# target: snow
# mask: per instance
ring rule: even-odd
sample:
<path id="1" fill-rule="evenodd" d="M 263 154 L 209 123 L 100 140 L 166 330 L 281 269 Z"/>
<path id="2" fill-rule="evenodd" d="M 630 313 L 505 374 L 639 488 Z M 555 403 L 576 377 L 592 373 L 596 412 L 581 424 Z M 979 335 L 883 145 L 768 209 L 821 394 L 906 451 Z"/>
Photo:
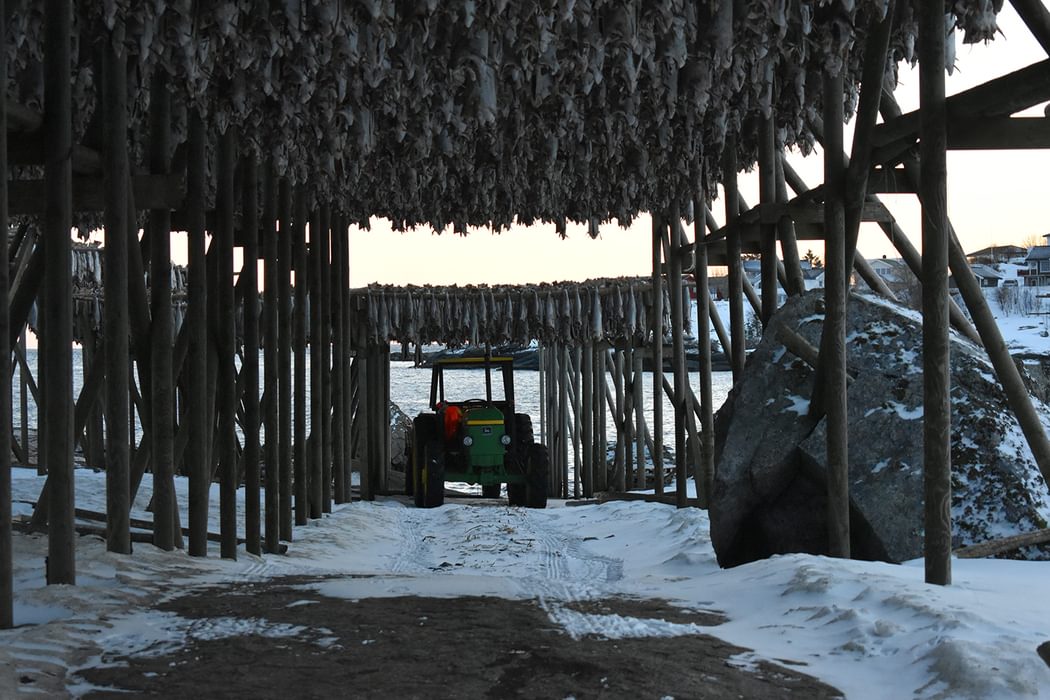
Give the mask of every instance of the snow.
<path id="1" fill-rule="evenodd" d="M 326 647 L 342 643 L 329 630 L 280 625 L 261 619 L 215 618 L 192 621 L 152 610 L 146 605 L 197 586 L 261 580 L 286 575 L 331 577 L 301 586 L 331 598 L 352 599 L 407 595 L 445 596 L 482 595 L 536 600 L 567 637 L 621 638 L 710 634 L 754 651 L 734 657 L 733 664 L 747 668 L 762 660 L 781 660 L 838 688 L 849 697 L 950 697 L 1050 698 L 1050 669 L 1036 656 L 1035 647 L 1050 639 L 1050 600 L 1039 594 L 1050 574 L 1050 563 L 989 560 L 954 560 L 952 586 L 925 585 L 921 560 L 901 565 L 840 560 L 799 554 L 776 557 L 727 570 L 719 569 L 710 542 L 707 512 L 636 501 L 569 507 L 555 500 L 547 510 L 528 510 L 482 501 L 451 503 L 434 510 L 414 509 L 394 499 L 335 507 L 333 513 L 298 530 L 285 555 L 250 556 L 242 550 L 237 561 L 220 560 L 214 544 L 207 559 L 193 559 L 181 552 L 166 553 L 140 543 L 131 557 L 107 553 L 99 537 L 78 539 L 78 586 L 43 586 L 46 537 L 15 534 L 17 628 L 0 633 L 0 697 L 19 691 L 18 677 L 28 676 L 63 684 L 56 690 L 75 695 L 91 690 L 75 674 L 76 669 L 112 663 L 121 655 L 158 654 L 194 639 L 219 639 L 233 635 L 296 636 Z M 713 627 L 581 612 L 569 604 L 613 596 L 661 598 L 690 609 L 721 611 L 728 621 Z M 78 499 L 88 503 L 104 501 L 104 475 L 77 470 Z M 17 469 L 15 499 L 32 500 L 42 482 L 35 472 Z"/>

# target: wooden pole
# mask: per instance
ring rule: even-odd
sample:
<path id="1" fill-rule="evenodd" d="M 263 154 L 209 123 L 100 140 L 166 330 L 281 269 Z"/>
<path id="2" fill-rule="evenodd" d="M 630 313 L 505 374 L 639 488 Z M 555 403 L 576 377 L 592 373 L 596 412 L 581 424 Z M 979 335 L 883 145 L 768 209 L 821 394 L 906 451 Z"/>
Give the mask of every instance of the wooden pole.
<path id="1" fill-rule="evenodd" d="M 232 126 L 226 132 L 220 136 L 218 154 L 218 175 L 216 205 L 219 223 L 213 245 L 217 246 L 218 263 L 217 286 L 219 324 L 217 329 L 218 369 L 216 391 L 218 404 L 218 448 L 220 464 L 220 513 L 221 557 L 231 559 L 237 558 L 237 511 L 236 496 L 238 485 L 237 460 L 237 440 L 235 425 L 237 396 L 234 358 L 236 353 L 235 306 L 233 279 L 233 254 L 235 221 L 234 178 L 237 148 L 237 139 Z"/>
<path id="2" fill-rule="evenodd" d="M 11 450 L 11 382 L 10 351 L 0 352 L 0 629 L 8 629 L 14 626 L 13 607 L 14 588 L 13 579 L 12 505 Z M 0 104 L 0 233 L 0 261 L 9 261 L 7 175 L 8 169 L 6 104 Z M 9 351 L 10 322 L 9 307 L 7 301 L 10 286 L 9 265 L 0 265 L 0 291 L 3 301 L 0 305 L 0 338 L 4 339 L 4 349 Z M 0 85 L 7 85 L 6 30 L 6 1 L 0 0 Z"/>
<path id="3" fill-rule="evenodd" d="M 72 182 L 71 155 L 73 147 L 72 122 L 71 67 L 72 4 L 67 0 L 44 0 L 44 114 L 45 174 L 47 210 L 44 218 L 45 288 L 42 318 L 47 332 L 41 343 L 46 418 L 41 443 L 47 445 L 45 456 L 48 476 L 48 547 L 47 584 L 75 584 L 74 484 L 72 442 L 73 407 L 72 394 L 72 284 L 71 274 Z"/>
<path id="4" fill-rule="evenodd" d="M 332 382 L 333 374 L 331 366 L 332 318 L 332 275 L 330 255 L 331 243 L 331 207 L 326 204 L 320 207 L 318 266 L 319 325 L 317 331 L 317 340 L 320 346 L 321 414 L 314 419 L 319 419 L 321 450 L 321 509 L 323 513 L 330 513 L 332 509 L 332 463 L 333 453 L 332 430 Z"/>
<path id="5" fill-rule="evenodd" d="M 612 373 L 615 395 L 614 421 L 617 433 L 615 452 L 615 461 L 614 488 L 619 491 L 626 491 L 626 483 L 627 442 L 625 414 L 624 367 L 624 350 L 616 349 L 613 356 L 612 367 Z"/>
<path id="6" fill-rule="evenodd" d="M 106 272 L 103 280 L 105 304 L 103 324 L 106 376 L 106 523 L 107 550 L 123 554 L 131 554 L 130 525 L 130 448 L 128 431 L 129 399 L 129 312 L 127 302 L 128 280 L 128 234 L 127 184 L 128 176 L 126 83 L 126 56 L 121 45 L 110 37 L 102 50 L 102 106 L 107 126 L 103 133 L 103 180 L 106 191 L 104 263 Z"/>
<path id="7" fill-rule="evenodd" d="M 347 475 L 344 458 L 344 413 L 345 409 L 344 380 L 345 333 L 342 289 L 345 284 L 343 277 L 345 270 L 342 264 L 345 227 L 342 223 L 342 218 L 337 212 L 333 217 L 331 240 L 332 247 L 331 264 L 332 269 L 331 284 L 331 311 L 330 318 L 333 329 L 332 398 L 331 440 L 332 444 L 332 468 L 334 480 L 334 499 L 337 504 L 346 503 L 346 481 Z"/>
<path id="8" fill-rule="evenodd" d="M 295 525 L 306 525 L 309 517 L 308 488 L 309 471 L 307 467 L 306 383 L 306 353 L 308 294 L 308 271 L 306 247 L 306 228 L 307 208 L 305 192 L 301 187 L 296 187 L 294 199 L 294 256 L 295 282 L 294 337 L 295 364 L 294 371 L 294 423 L 295 427 L 294 450 Z"/>
<path id="9" fill-rule="evenodd" d="M 539 394 L 539 438 L 540 444 L 548 445 L 547 437 L 548 433 L 547 428 L 546 385 L 546 348 L 540 343 L 538 350 L 538 372 Z"/>
<path id="10" fill-rule="evenodd" d="M 767 326 L 777 307 L 777 223 L 761 224 L 761 319 L 763 327 Z M 760 204 L 771 205 L 777 202 L 776 179 L 776 143 L 773 114 L 759 118 L 759 172 Z M 772 76 L 769 76 L 769 86 L 772 93 Z"/>
<path id="11" fill-rule="evenodd" d="M 848 277 L 846 268 L 844 190 L 845 173 L 841 157 L 843 138 L 843 76 L 825 72 L 823 82 L 825 137 L 825 228 L 826 232 L 825 289 L 825 318 L 823 330 L 822 347 L 826 370 L 823 386 L 816 386 L 814 392 L 823 391 L 827 422 L 827 478 L 829 555 L 837 557 L 850 558 L 850 528 L 849 517 L 846 352 L 845 332 Z"/>
<path id="12" fill-rule="evenodd" d="M 577 344 L 572 347 L 572 376 L 573 390 L 572 394 L 573 410 L 572 436 L 574 461 L 573 470 L 573 498 L 579 498 L 581 494 L 582 458 L 580 446 L 581 440 L 581 411 L 582 397 L 581 383 L 582 347 Z"/>
<path id="13" fill-rule="evenodd" d="M 792 219 L 786 215 L 778 220 L 778 238 L 780 243 L 787 281 L 785 288 L 789 296 L 799 295 L 805 292 L 805 282 L 800 263 L 796 236 Z M 784 170 L 784 163 L 785 155 L 782 148 L 778 150 L 776 161 L 776 199 L 779 204 L 786 204 L 789 200 Z"/>
<path id="14" fill-rule="evenodd" d="M 582 465 L 582 476 L 583 496 L 588 499 L 594 495 L 594 477 L 596 458 L 595 442 L 594 399 L 595 376 L 594 359 L 594 345 L 588 341 L 582 348 L 581 364 L 582 384 L 581 390 L 582 394 L 582 442 L 583 446 Z"/>
<path id="15" fill-rule="evenodd" d="M 243 393 L 244 417 L 243 421 L 244 447 L 243 451 L 245 503 L 245 544 L 247 552 L 258 555 L 262 554 L 260 509 L 261 483 L 259 445 L 260 421 L 259 388 L 259 301 L 258 278 L 259 242 L 260 230 L 258 208 L 258 168 L 254 156 L 248 155 L 242 159 L 242 213 L 243 259 L 240 277 L 243 299 L 242 305 L 243 321 L 243 353 L 241 371 L 244 388 Z"/>
<path id="16" fill-rule="evenodd" d="M 171 212 L 167 209 L 150 210 L 151 265 L 150 269 L 152 332 L 150 347 L 151 359 L 151 418 L 154 526 L 153 541 L 158 548 L 170 551 L 175 547 L 177 518 L 174 479 L 174 425 L 173 353 L 174 337 L 171 301 L 171 270 L 170 247 Z M 162 71 L 157 70 L 151 82 L 150 129 L 150 166 L 152 174 L 168 174 L 171 168 L 171 97 Z"/>
<path id="17" fill-rule="evenodd" d="M 309 219 L 309 333 L 310 355 L 310 428 L 308 441 L 309 487 L 309 509 L 311 518 L 322 517 L 323 485 L 322 477 L 323 473 L 323 397 L 322 348 L 323 326 L 321 294 L 321 259 L 322 253 L 320 211 L 314 208 Z"/>
<path id="18" fill-rule="evenodd" d="M 683 245 L 677 233 L 680 226 L 680 217 L 677 209 L 672 212 L 670 223 L 673 233 L 668 239 L 669 256 L 668 285 L 670 289 L 672 342 L 673 352 L 675 444 L 676 506 L 682 508 L 689 506 L 687 486 L 687 461 L 686 457 L 687 415 L 686 393 L 688 386 L 688 376 L 686 370 L 684 340 L 684 305 L 682 295 L 682 267 Z M 660 386 L 654 387 L 654 399 L 663 400 L 662 381 Z M 699 490 L 701 484 L 697 483 L 695 487 Z"/>
<path id="19" fill-rule="evenodd" d="M 725 196 L 726 224 L 729 228 L 727 234 L 726 243 L 728 270 L 728 291 L 730 310 L 730 320 L 731 346 L 725 349 L 732 368 L 734 382 L 738 380 L 742 374 L 746 360 L 745 322 L 743 304 L 743 269 L 741 259 L 741 248 L 740 233 L 733 224 L 738 217 L 739 205 L 739 192 L 737 182 L 737 171 L 736 138 L 730 134 L 727 138 L 723 159 L 723 171 Z"/>
<path id="20" fill-rule="evenodd" d="M 631 378 L 632 400 L 632 407 L 634 411 L 635 467 L 635 473 L 633 482 L 636 489 L 647 489 L 645 469 L 644 412 L 643 378 L 644 378 L 642 349 L 632 350 L 632 374 Z M 653 454 L 653 460 L 658 458 Z M 658 395 L 659 391 L 653 394 Z"/>
<path id="21" fill-rule="evenodd" d="M 207 536 L 211 478 L 209 446 L 211 442 L 210 402 L 208 375 L 209 366 L 207 267 L 205 222 L 206 192 L 206 136 L 203 122 L 197 111 L 191 111 L 189 118 L 187 162 L 188 268 L 188 307 L 186 323 L 189 324 L 190 348 L 188 359 L 188 399 L 192 408 L 187 414 L 189 437 L 186 460 L 190 466 L 189 489 L 189 555 L 201 557 L 207 556 Z"/>
<path id="22" fill-rule="evenodd" d="M 279 422 L 279 415 L 281 411 L 281 398 L 279 371 L 279 346 L 282 341 L 279 323 L 279 275 L 277 221 L 278 204 L 277 177 L 272 160 L 268 160 L 265 166 L 263 192 L 263 219 L 261 232 L 263 236 L 265 327 L 264 336 L 264 387 L 268 397 L 263 418 L 265 435 L 265 534 L 264 547 L 267 552 L 277 552 L 279 548 L 280 532 L 280 504 L 283 493 L 281 481 L 281 440 Z"/>
<path id="23" fill-rule="evenodd" d="M 594 465 L 594 491 L 609 491 L 609 465 L 607 454 L 609 443 L 605 420 L 605 398 L 609 391 L 608 376 L 606 369 L 606 351 L 602 346 L 595 344 L 594 349 Z"/>
<path id="24" fill-rule="evenodd" d="M 696 480 L 698 505 L 703 508 L 708 508 L 714 469 L 713 391 L 712 358 L 710 338 L 710 312 L 713 307 L 710 300 L 708 255 L 707 246 L 703 243 L 705 219 L 696 215 L 694 223 L 695 274 L 697 293 L 697 337 L 698 341 L 701 418 L 700 438 L 701 444 L 701 459 Z M 693 211 L 702 211 L 701 207 L 706 208 L 706 204 L 696 200 Z"/>
<path id="25" fill-rule="evenodd" d="M 925 517 L 925 578 L 927 583 L 946 585 L 951 583 L 951 448 L 950 361 L 948 295 L 949 238 L 947 212 L 947 116 L 945 91 L 944 26 L 945 0 L 931 0 L 922 4 L 918 14 L 920 42 L 920 148 L 921 170 L 919 189 L 922 206 L 923 277 L 924 481 Z"/>
<path id="26" fill-rule="evenodd" d="M 352 459 L 353 453 L 351 441 L 352 429 L 353 398 L 351 368 L 352 309 L 351 305 L 349 268 L 350 250 L 349 229 L 344 218 L 341 223 L 339 234 L 343 243 L 343 254 L 340 260 L 341 274 L 343 281 L 341 290 L 344 333 L 344 350 L 340 358 L 343 368 L 344 413 L 342 421 L 344 433 L 343 456 L 345 475 L 345 490 L 344 501 L 350 503 L 352 499 L 351 493 L 352 477 Z"/>
<path id="27" fill-rule="evenodd" d="M 652 377 L 653 395 L 654 487 L 655 492 L 658 496 L 663 493 L 664 472 L 662 455 L 663 451 L 663 402 L 660 390 L 663 379 L 664 355 L 663 294 L 663 279 L 664 271 L 662 238 L 666 225 L 657 214 L 653 213 L 652 248 L 653 267 L 652 280 Z"/>
<path id="28" fill-rule="evenodd" d="M 282 178 L 279 185 L 278 200 L 278 211 L 279 227 L 277 260 L 278 374 L 278 436 L 280 489 L 279 502 L 279 515 L 280 540 L 291 541 L 293 533 L 292 495 L 293 491 L 292 464 L 292 349 L 293 345 L 292 328 L 292 302 L 290 281 L 293 244 L 295 236 L 292 226 L 292 196 L 290 184 L 286 178 Z"/>

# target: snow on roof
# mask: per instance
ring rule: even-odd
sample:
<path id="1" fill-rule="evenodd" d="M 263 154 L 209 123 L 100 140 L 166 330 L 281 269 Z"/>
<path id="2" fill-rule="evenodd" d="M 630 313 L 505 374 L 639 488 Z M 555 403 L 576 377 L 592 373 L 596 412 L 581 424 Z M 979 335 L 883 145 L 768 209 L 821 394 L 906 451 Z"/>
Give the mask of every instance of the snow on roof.
<path id="1" fill-rule="evenodd" d="M 1032 261 L 1045 260 L 1050 259 L 1050 246 L 1035 246 L 1030 249 L 1026 261 Z"/>
<path id="2" fill-rule="evenodd" d="M 977 264 L 970 266 L 975 276 L 988 279 L 1003 279 L 1004 275 L 990 266 L 982 264 Z"/>

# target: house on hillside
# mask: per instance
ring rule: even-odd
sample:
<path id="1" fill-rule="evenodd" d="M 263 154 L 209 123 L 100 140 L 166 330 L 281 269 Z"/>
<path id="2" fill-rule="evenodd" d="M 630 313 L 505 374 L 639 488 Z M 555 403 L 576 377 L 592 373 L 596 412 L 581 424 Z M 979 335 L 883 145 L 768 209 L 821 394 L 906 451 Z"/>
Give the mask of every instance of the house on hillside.
<path id="1" fill-rule="evenodd" d="M 871 269 L 891 287 L 895 284 L 900 284 L 906 281 L 910 272 L 903 260 L 897 259 L 889 259 L 885 257 L 868 261 Z"/>
<path id="2" fill-rule="evenodd" d="M 975 264 L 970 267 L 981 288 L 997 288 L 1006 276 L 991 266 L 983 264 Z M 954 279 L 950 277 L 949 282 L 950 287 L 955 287 Z"/>
<path id="3" fill-rule="evenodd" d="M 975 251 L 967 254 L 967 261 L 972 265 L 980 264 L 991 265 L 1018 260 L 1023 260 L 1029 251 L 1024 247 L 1011 245 L 1003 245 L 1001 246 L 992 246 Z"/>
<path id="4" fill-rule="evenodd" d="M 1050 245 L 1044 245 L 1040 246 L 1035 246 L 1029 250 L 1026 259 L 1027 269 L 1024 274 L 1025 286 L 1045 286 L 1050 285 Z"/>

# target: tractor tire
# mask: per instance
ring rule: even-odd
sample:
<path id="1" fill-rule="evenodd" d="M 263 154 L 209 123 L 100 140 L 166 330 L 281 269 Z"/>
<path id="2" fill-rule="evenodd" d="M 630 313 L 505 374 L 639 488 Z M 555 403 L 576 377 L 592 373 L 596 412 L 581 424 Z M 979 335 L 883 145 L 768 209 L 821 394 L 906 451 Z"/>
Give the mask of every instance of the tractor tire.
<path id="1" fill-rule="evenodd" d="M 514 414 L 514 421 L 515 450 L 525 454 L 534 440 L 533 426 L 531 418 L 528 414 Z"/>
<path id="2" fill-rule="evenodd" d="M 548 497 L 548 484 L 549 458 L 547 446 L 533 442 L 529 450 L 527 470 L 527 479 L 525 493 L 526 506 L 530 508 L 546 509 Z"/>
<path id="3" fill-rule="evenodd" d="M 432 440 L 425 448 L 425 467 L 421 478 L 423 494 L 423 508 L 429 508 L 442 507 L 444 500 L 444 446 L 440 440 Z"/>
<path id="4" fill-rule="evenodd" d="M 526 506 L 526 496 L 527 488 L 526 484 L 507 484 L 508 500 L 509 506 Z"/>
<path id="5" fill-rule="evenodd" d="M 501 484 L 494 484 L 492 485 L 482 485 L 482 497 L 487 498 L 499 498 L 501 493 Z"/>
<path id="6" fill-rule="evenodd" d="M 426 456 L 426 449 L 429 444 L 437 439 L 437 416 L 432 414 L 420 414 L 413 421 L 410 465 L 411 469 L 406 473 L 406 492 L 409 488 L 407 482 L 412 484 L 410 494 L 413 496 L 415 507 L 425 507 L 424 498 L 425 494 L 422 481 Z"/>

